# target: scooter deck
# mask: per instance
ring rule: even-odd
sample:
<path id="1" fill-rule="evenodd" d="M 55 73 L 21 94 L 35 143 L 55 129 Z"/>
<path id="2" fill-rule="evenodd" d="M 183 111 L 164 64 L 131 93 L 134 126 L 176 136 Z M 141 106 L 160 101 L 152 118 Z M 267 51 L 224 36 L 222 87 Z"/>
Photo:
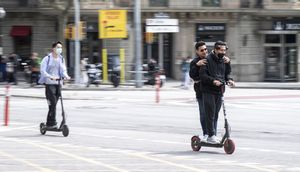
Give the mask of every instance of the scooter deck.
<path id="1" fill-rule="evenodd" d="M 63 130 L 60 128 L 49 128 L 45 127 L 45 131 L 52 131 L 57 132 L 61 132 Z"/>
<path id="2" fill-rule="evenodd" d="M 201 146 L 206 147 L 215 147 L 219 148 L 223 147 L 223 144 L 222 143 L 218 143 L 214 144 L 205 142 L 201 142 L 200 141 L 199 146 L 203 147 Z"/>

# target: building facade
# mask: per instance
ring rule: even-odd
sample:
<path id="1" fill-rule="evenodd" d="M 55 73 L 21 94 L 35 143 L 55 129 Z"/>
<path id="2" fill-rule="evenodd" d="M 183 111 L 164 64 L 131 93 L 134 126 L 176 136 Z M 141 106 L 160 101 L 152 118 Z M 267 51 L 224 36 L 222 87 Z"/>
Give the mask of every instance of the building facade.
<path id="1" fill-rule="evenodd" d="M 237 81 L 277 81 L 282 82 L 299 81 L 300 53 L 300 0 L 294 0 L 185 0 L 141 0 L 142 31 L 146 32 L 146 19 L 166 18 L 178 19 L 179 32 L 154 33 L 150 47 L 147 43 L 143 33 L 143 63 L 147 63 L 149 56 L 157 60 L 164 68 L 168 77 L 176 79 L 181 79 L 180 64 L 183 57 L 194 56 L 194 42 L 201 40 L 205 41 L 210 50 L 216 40 L 222 40 L 227 42 L 229 46 L 227 54 L 231 59 L 233 75 Z M 52 42 L 63 39 L 63 31 L 67 23 L 74 23 L 74 8 L 69 8 L 66 15 L 58 7 L 66 7 L 65 1 L 55 0 L 1 0 L 0 6 L 5 8 L 7 13 L 5 19 L 0 19 L 2 38 L 3 53 L 8 54 L 12 52 L 18 53 L 23 58 L 29 57 L 30 52 L 37 52 L 42 56 L 48 53 Z M 125 49 L 126 79 L 130 78 L 129 71 L 133 70 L 135 60 L 134 56 L 135 30 L 133 14 L 134 6 L 133 0 L 102 0 L 80 0 L 81 20 L 86 22 L 86 38 L 81 41 L 81 58 L 87 57 L 93 63 L 101 62 L 103 48 L 107 49 L 109 55 L 118 54 L 121 48 Z M 98 14 L 99 9 L 127 9 L 127 23 L 128 37 L 124 39 L 99 39 Z M 68 66 L 73 71 L 72 40 L 64 40 L 66 47 Z M 158 58 L 161 51 L 162 59 Z"/>

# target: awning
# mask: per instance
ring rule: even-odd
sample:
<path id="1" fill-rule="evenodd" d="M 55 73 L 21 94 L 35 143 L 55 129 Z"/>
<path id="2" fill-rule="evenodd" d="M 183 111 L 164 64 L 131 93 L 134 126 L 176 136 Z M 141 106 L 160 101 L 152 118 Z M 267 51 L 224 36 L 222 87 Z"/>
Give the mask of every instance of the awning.
<path id="1" fill-rule="evenodd" d="M 31 35 L 31 26 L 13 26 L 11 30 L 10 35 L 13 37 L 21 36 L 22 37 Z"/>

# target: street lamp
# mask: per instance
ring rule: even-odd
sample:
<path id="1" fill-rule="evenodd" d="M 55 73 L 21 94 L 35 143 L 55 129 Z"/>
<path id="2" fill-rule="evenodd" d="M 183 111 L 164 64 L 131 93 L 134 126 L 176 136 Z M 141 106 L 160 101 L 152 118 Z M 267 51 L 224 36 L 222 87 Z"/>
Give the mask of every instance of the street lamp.
<path id="1" fill-rule="evenodd" d="M 0 54 L 1 56 L 3 54 L 2 41 L 2 36 L 3 38 L 2 31 L 2 27 L 0 27 Z M 1 19 L 5 17 L 6 13 L 6 12 L 3 7 L 0 7 L 0 18 Z M 0 23 L 3 21 L 0 20 L 0 22 Z M 1 26 L 3 24 L 0 25 Z"/>

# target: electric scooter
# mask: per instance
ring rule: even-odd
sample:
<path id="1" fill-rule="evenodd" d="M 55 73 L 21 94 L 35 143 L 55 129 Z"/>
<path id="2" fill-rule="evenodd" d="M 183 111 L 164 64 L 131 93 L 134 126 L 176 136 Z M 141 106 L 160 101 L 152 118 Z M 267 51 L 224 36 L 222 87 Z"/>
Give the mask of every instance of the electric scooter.
<path id="1" fill-rule="evenodd" d="M 225 123 L 224 127 L 225 129 L 225 133 L 220 142 L 221 143 L 218 143 L 214 144 L 202 141 L 201 140 L 197 135 L 192 137 L 191 140 L 191 146 L 193 151 L 198 151 L 202 148 L 200 147 L 211 147 L 220 148 L 224 146 L 224 151 L 228 154 L 232 154 L 235 150 L 235 145 L 232 139 L 230 138 L 231 128 L 228 122 L 226 115 L 225 105 L 224 100 L 224 96 L 222 93 L 222 105 L 224 117 Z M 223 92 L 224 94 L 224 91 Z"/>
<path id="2" fill-rule="evenodd" d="M 66 117 L 63 105 L 63 100 L 61 92 L 61 85 L 60 83 L 61 79 L 58 79 L 59 85 L 59 96 L 60 94 L 59 98 L 61 103 L 62 113 L 62 120 L 60 125 L 59 128 L 47 127 L 48 126 L 44 123 L 40 123 L 40 132 L 43 136 L 48 131 L 58 132 L 62 132 L 63 136 L 66 137 L 69 135 L 69 129 L 67 125 L 66 124 Z"/>

